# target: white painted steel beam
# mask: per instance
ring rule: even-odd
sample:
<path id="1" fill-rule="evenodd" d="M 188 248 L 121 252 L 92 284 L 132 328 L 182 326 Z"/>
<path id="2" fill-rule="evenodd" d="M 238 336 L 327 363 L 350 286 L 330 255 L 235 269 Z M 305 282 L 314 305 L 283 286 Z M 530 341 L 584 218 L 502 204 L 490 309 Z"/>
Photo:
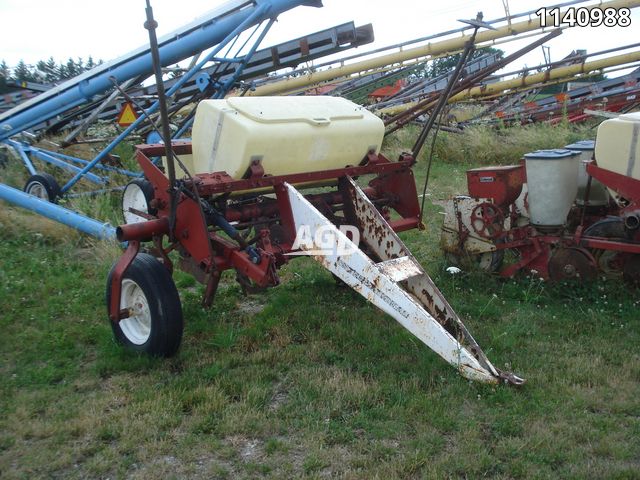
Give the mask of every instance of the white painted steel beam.
<path id="1" fill-rule="evenodd" d="M 310 256 L 370 302 L 394 318 L 404 327 L 458 370 L 465 378 L 486 383 L 508 382 L 519 385 L 525 381 L 513 375 L 503 373 L 493 367 L 429 277 L 374 206 L 352 180 L 348 179 L 353 203 L 360 222 L 367 222 L 366 227 L 359 226 L 364 235 L 364 240 L 375 252 L 383 261 L 376 263 L 325 217 L 292 186 L 286 185 L 296 230 L 303 228 L 315 239 L 317 231 L 322 233 L 322 245 L 305 243 L 302 248 L 315 251 Z M 341 255 L 339 249 L 346 244 L 352 253 Z M 327 249 L 328 239 L 332 239 L 333 245 Z"/>

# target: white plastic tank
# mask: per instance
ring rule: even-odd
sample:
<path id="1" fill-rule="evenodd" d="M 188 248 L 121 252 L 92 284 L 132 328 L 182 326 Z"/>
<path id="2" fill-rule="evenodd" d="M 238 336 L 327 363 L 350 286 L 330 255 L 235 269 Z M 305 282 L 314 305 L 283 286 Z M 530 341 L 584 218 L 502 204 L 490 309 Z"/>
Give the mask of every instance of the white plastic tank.
<path id="1" fill-rule="evenodd" d="M 578 185 L 579 153 L 574 151 L 562 149 L 554 150 L 541 150 L 530 153 L 524 155 L 528 189 L 528 204 L 531 223 L 538 226 L 555 227 L 564 225 L 577 193 Z"/>
<path id="2" fill-rule="evenodd" d="M 185 167 L 188 170 L 189 174 L 194 174 L 193 159 L 193 155 L 178 155 L 179 160 Z M 183 170 L 178 162 L 174 163 L 175 168 L 175 172 L 176 178 L 184 178 L 188 176 L 186 172 Z M 166 173 L 168 170 L 166 156 L 162 156 L 162 163 Z"/>
<path id="3" fill-rule="evenodd" d="M 259 159 L 266 175 L 280 175 L 342 168 L 349 165 L 358 165 L 370 151 L 379 152 L 384 134 L 384 124 L 379 118 L 362 107 L 342 98 L 323 96 L 297 96 L 293 97 L 236 97 L 220 100 L 204 100 L 198 105 L 192 133 L 194 173 L 205 173 L 225 171 L 235 179 L 243 178 L 253 160 Z"/>
<path id="4" fill-rule="evenodd" d="M 627 114 L 621 115 L 617 118 L 607 120 L 601 123 L 598 129 L 595 148 L 595 156 L 598 166 L 605 169 L 640 181 L 640 112 Z M 619 198 L 615 191 L 609 189 L 614 198 Z"/>
<path id="5" fill-rule="evenodd" d="M 593 158 L 595 147 L 595 141 L 591 140 L 582 140 L 566 146 L 565 149 L 579 152 L 578 192 L 576 198 L 576 205 L 584 205 L 589 175 L 586 170 L 586 166 Z M 609 195 L 606 187 L 599 181 L 592 179 L 589 194 L 588 206 L 606 206 L 609 202 Z"/>

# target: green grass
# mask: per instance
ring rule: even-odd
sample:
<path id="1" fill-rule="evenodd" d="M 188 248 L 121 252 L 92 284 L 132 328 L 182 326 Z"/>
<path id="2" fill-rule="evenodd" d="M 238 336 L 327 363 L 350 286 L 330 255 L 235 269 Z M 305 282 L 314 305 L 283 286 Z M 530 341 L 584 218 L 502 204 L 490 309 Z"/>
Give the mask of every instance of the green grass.
<path id="1" fill-rule="evenodd" d="M 397 324 L 350 291 L 337 287 L 331 276 L 308 259 L 296 260 L 281 271 L 282 286 L 245 299 L 230 274 L 225 276 L 212 310 L 203 310 L 199 304 L 202 288 L 187 275 L 176 272 L 186 322 L 184 342 L 178 356 L 169 360 L 152 359 L 127 352 L 113 342 L 103 297 L 107 272 L 119 251 L 114 245 L 95 244 L 36 218 L 3 207 L 0 213 L 0 329 L 0 477 L 5 478 L 350 478 L 640 478 L 640 326 L 638 322 L 639 293 L 607 280 L 585 286 L 552 285 L 525 277 L 506 281 L 473 270 L 458 276 L 447 275 L 438 244 L 441 206 L 427 202 L 427 231 L 402 234 L 406 243 L 429 272 L 496 366 L 517 372 L 529 380 L 523 388 L 495 387 L 469 382 Z M 429 200 L 437 201 L 464 190 L 464 169 L 482 162 L 472 159 L 434 165 Z M 407 142 L 402 138 L 390 142 L 387 149 L 395 155 Z M 424 163 L 416 167 L 418 182 L 424 177 Z"/>

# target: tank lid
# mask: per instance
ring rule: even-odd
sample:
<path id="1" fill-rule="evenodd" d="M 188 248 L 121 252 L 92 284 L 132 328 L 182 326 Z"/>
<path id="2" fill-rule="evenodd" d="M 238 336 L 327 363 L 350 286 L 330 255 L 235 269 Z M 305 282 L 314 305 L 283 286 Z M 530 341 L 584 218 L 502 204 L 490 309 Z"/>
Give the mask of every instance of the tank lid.
<path id="1" fill-rule="evenodd" d="M 580 151 L 590 151 L 595 149 L 595 141 L 593 140 L 582 140 L 569 145 L 565 146 L 565 149 Z"/>
<path id="2" fill-rule="evenodd" d="M 372 115 L 362 107 L 340 97 L 314 96 L 282 96 L 278 97 L 231 97 L 227 101 L 230 106 L 239 112 L 255 121 L 263 123 L 283 123 L 303 122 L 320 126 L 329 125 L 332 121 L 341 120 L 359 120 L 364 118 L 365 113 Z"/>
<path id="3" fill-rule="evenodd" d="M 525 154 L 524 157 L 526 159 L 532 159 L 551 160 L 569 158 L 575 156 L 579 154 L 579 152 L 573 150 L 561 149 L 552 149 L 550 150 L 540 150 Z"/>

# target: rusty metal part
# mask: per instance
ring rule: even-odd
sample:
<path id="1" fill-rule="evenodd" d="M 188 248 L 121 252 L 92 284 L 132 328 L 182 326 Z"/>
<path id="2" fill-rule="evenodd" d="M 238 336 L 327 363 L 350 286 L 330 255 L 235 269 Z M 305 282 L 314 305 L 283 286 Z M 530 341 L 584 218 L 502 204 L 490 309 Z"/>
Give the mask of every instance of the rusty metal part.
<path id="1" fill-rule="evenodd" d="M 441 246 L 445 251 L 458 257 L 463 258 L 467 256 L 474 257 L 479 254 L 496 251 L 496 247 L 493 241 L 481 237 L 474 232 L 471 223 L 471 211 L 482 202 L 467 196 L 456 196 L 444 204 L 444 219 L 441 234 Z"/>
<path id="2" fill-rule="evenodd" d="M 568 248 L 559 248 L 554 251 L 549 261 L 548 270 L 550 279 L 554 281 L 578 280 L 585 281 L 594 280 L 597 276 L 597 267 L 592 257 L 587 250 L 576 247 L 570 247 Z"/>
<path id="3" fill-rule="evenodd" d="M 499 207 L 489 202 L 484 202 L 474 207 L 471 213 L 471 225 L 474 231 L 483 238 L 488 239 L 496 239 L 501 235 L 504 229 L 504 216 Z"/>
<path id="4" fill-rule="evenodd" d="M 219 283 L 221 276 L 220 270 L 215 270 L 210 273 L 208 280 L 206 284 L 206 289 L 201 302 L 203 307 L 208 308 L 213 304 L 213 300 L 215 296 Z"/>

